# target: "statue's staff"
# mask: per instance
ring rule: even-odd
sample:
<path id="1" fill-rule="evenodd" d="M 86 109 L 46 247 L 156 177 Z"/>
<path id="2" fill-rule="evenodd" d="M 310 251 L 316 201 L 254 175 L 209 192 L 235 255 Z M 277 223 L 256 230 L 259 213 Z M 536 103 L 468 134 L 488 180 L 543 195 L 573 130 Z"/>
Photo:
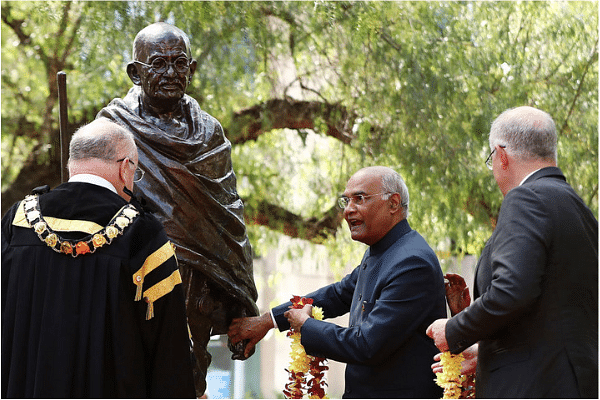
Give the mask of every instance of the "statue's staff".
<path id="1" fill-rule="evenodd" d="M 59 115 L 60 137 L 61 161 L 61 182 L 65 183 L 68 179 L 67 164 L 69 153 L 69 140 L 67 127 L 68 123 L 67 97 L 66 86 L 66 73 L 60 70 L 57 74 L 59 105 Z"/>

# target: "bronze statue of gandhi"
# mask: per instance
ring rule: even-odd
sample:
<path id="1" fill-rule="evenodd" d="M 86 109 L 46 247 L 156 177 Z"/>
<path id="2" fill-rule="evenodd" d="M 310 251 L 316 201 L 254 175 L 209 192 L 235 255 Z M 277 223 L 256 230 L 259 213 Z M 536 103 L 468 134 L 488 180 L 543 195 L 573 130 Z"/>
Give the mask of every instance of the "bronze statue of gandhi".
<path id="1" fill-rule="evenodd" d="M 259 315 L 256 304 L 257 294 L 253 276 L 252 255 L 244 221 L 244 206 L 237 192 L 236 179 L 231 160 L 231 144 L 224 134 L 220 122 L 201 109 L 196 100 L 184 93 L 197 67 L 197 62 L 191 55 L 189 38 L 181 29 L 166 23 L 160 22 L 147 26 L 138 33 L 133 44 L 133 61 L 127 65 L 127 72 L 134 85 L 124 98 L 116 98 L 100 111 L 97 117 L 106 117 L 124 126 L 133 132 L 139 152 L 139 166 L 145 171 L 145 178 L 135 186 L 134 194 L 143 198 L 147 208 L 162 222 L 169 237 L 175 246 L 186 297 L 187 314 L 196 362 L 196 388 L 199 397 L 206 389 L 205 375 L 211 358 L 206 348 L 211 335 L 226 333 L 232 318 Z M 243 344 L 236 347 L 229 344 L 235 358 L 244 359 Z"/>

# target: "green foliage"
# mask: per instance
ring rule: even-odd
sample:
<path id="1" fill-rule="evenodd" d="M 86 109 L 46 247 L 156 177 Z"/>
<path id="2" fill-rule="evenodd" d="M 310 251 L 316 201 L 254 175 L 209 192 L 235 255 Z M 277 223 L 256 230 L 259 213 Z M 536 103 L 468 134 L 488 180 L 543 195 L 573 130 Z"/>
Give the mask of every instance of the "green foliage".
<path id="1" fill-rule="evenodd" d="M 596 2 L 389 2 L 385 1 L 353 2 L 324 1 L 306 2 L 198 2 L 180 1 L 150 2 L 11 2 L 2 2 L 2 188 L 9 187 L 28 152 L 36 143 L 48 143 L 48 132 L 42 129 L 48 111 L 53 128 L 57 126 L 57 109 L 46 110 L 50 90 L 48 74 L 54 62 L 65 55 L 71 123 L 90 121 L 113 97 L 123 97 L 131 84 L 125 72 L 136 32 L 158 19 L 173 23 L 189 33 L 198 68 L 188 92 L 227 128 L 240 110 L 282 97 L 341 104 L 357 116 L 348 129 L 356 136 L 349 146 L 326 136 L 326 120 L 317 117 L 314 130 L 265 132 L 258 140 L 236 145 L 232 155 L 241 194 L 249 203 L 272 202 L 306 218 L 318 218 L 331 207 L 351 174 L 363 166 L 378 164 L 393 166 L 405 177 L 411 193 L 411 224 L 439 249 L 454 253 L 478 253 L 491 231 L 503 197 L 483 162 L 489 153 L 487 136 L 491 122 L 503 109 L 528 104 L 549 111 L 559 127 L 559 164 L 572 185 L 598 215 L 598 18 Z M 339 259 L 333 261 L 342 269 L 354 254 L 345 226 L 325 244 Z M 277 235 L 263 228 L 250 227 L 252 244 L 260 251 L 277 244 Z M 20 27 L 28 39 L 23 41 L 7 23 L 24 20 Z M 77 26 L 73 42 L 66 40 Z"/>

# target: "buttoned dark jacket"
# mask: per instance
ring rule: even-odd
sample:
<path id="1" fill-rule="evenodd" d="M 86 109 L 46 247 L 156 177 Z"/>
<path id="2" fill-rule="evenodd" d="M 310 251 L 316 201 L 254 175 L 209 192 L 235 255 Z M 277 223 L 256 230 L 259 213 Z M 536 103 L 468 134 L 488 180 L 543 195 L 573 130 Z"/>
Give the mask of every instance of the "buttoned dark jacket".
<path id="1" fill-rule="evenodd" d="M 446 336 L 451 351 L 456 354 L 479 340 L 479 350 L 476 392 L 478 398 L 488 397 L 497 398 L 598 397 L 598 222 L 592 213 L 567 182 L 559 167 L 549 167 L 537 171 L 520 186 L 508 192 L 502 204 L 496 228 L 483 251 L 476 270 L 474 295 L 476 299 L 472 305 L 447 323 Z"/>
<path id="2" fill-rule="evenodd" d="M 378 242 L 367 250 L 360 265 L 339 282 L 327 286 L 305 296 L 313 299 L 316 306 L 322 307 L 326 318 L 336 317 L 350 312 L 348 327 L 343 327 L 327 322 L 309 318 L 301 328 L 301 342 L 308 354 L 346 363 L 344 398 L 441 398 L 442 390 L 433 383 L 435 376 L 430 367 L 438 351 L 430 338 L 425 335 L 426 327 L 435 320 L 446 316 L 443 276 L 436 255 L 420 234 L 411 229 L 407 221 L 403 219 Z M 287 303 L 272 309 L 280 330 L 289 329 L 289 325 L 283 314 L 291 303 Z"/>

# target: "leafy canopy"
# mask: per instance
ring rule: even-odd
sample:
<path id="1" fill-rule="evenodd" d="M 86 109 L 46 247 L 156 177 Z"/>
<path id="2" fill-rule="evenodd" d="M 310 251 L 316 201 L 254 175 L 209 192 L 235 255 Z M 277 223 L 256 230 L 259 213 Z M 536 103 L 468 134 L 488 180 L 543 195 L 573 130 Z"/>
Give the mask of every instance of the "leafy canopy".
<path id="1" fill-rule="evenodd" d="M 6 2 L 2 3 L 2 195 L 25 190 L 14 185 L 30 164 L 54 166 L 58 121 L 54 75 L 61 69 L 68 73 L 69 119 L 73 127 L 91 120 L 113 97 L 123 97 L 131 84 L 125 72 L 135 34 L 147 24 L 161 20 L 175 24 L 189 34 L 198 68 L 188 93 L 222 123 L 234 145 L 233 158 L 240 192 L 246 204 L 251 242 L 258 253 L 277 243 L 279 233 L 289 234 L 290 215 L 307 225 L 330 215 L 347 179 L 362 166 L 381 164 L 396 168 L 406 180 L 411 193 L 410 222 L 444 255 L 479 252 L 492 230 L 503 198 L 483 162 L 489 153 L 487 137 L 492 119 L 508 108 L 527 104 L 550 112 L 559 127 L 559 164 L 573 187 L 598 215 L 598 18 L 596 2 L 378 2 L 315 1 L 311 2 L 175 2 Z M 337 255 L 341 267 L 364 249 L 353 242 L 337 216 L 336 235 L 316 240 L 301 230 L 295 236 L 326 244 Z M 261 228 L 260 207 L 268 203 L 288 212 L 269 219 L 270 229 Z M 289 107 L 284 122 L 272 108 L 275 100 L 287 100 Z M 241 119 L 243 110 L 261 110 L 249 119 Z M 255 121 L 260 128 L 255 139 L 247 137 Z M 332 135 L 332 126 L 338 127 L 346 141 Z M 299 109 L 298 100 L 317 107 Z"/>

